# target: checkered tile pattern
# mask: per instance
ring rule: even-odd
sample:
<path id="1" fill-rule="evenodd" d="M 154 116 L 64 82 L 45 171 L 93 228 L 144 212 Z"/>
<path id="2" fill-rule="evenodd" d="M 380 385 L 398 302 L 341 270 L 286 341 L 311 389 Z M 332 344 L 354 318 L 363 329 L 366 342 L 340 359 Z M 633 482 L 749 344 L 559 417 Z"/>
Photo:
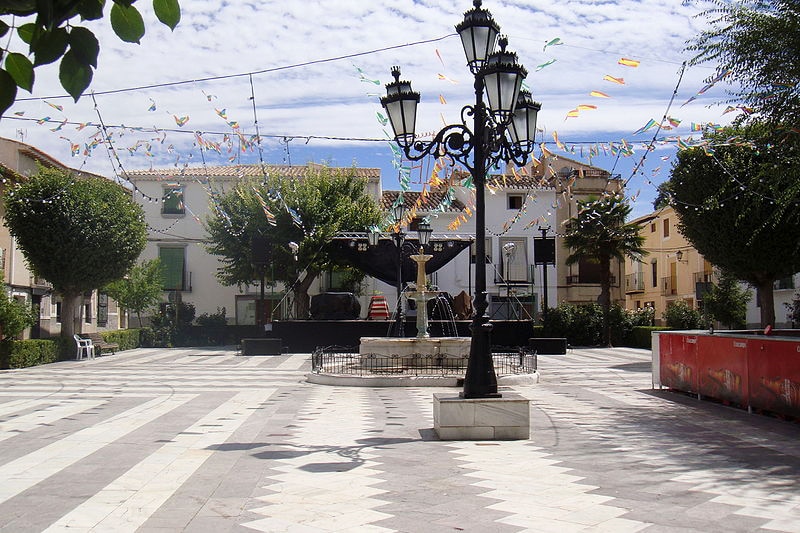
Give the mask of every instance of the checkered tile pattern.
<path id="1" fill-rule="evenodd" d="M 530 441 L 441 442 L 432 430 L 432 394 L 447 389 L 314 386 L 303 379 L 310 370 L 308 354 L 244 358 L 231 349 L 138 349 L 98 358 L 0 373 L 0 531 L 163 532 L 186 531 L 396 532 L 747 531 L 800 531 L 800 424 L 756 415 L 674 393 L 650 389 L 649 352 L 629 349 L 576 349 L 563 356 L 540 356 L 540 383 L 512 386 L 531 401 L 532 432 Z"/>

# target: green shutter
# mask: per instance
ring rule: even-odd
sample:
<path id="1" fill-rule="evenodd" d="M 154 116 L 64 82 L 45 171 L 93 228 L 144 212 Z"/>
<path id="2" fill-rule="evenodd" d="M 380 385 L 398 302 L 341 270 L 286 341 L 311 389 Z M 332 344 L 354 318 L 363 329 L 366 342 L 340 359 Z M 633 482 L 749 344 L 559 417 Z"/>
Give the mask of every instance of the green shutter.
<path id="1" fill-rule="evenodd" d="M 182 186 L 171 186 L 165 188 L 162 200 L 162 214 L 185 214 L 183 199 L 184 194 Z"/>
<path id="2" fill-rule="evenodd" d="M 175 248 L 171 248 L 163 247 L 159 249 L 159 256 L 163 269 L 163 286 L 164 290 L 183 290 L 185 258 L 185 247 Z"/>

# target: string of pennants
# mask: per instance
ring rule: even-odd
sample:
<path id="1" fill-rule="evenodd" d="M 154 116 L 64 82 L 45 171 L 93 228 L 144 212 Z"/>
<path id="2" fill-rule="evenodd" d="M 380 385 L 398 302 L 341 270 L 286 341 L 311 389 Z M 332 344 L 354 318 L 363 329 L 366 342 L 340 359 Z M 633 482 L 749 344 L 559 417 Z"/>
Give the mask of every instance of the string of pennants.
<path id="1" fill-rule="evenodd" d="M 70 154 L 75 157 L 91 158 L 98 147 L 105 146 L 113 150 L 118 145 L 130 156 L 141 155 L 150 159 L 152 171 L 157 148 L 174 157 L 173 164 L 177 171 L 163 178 L 169 180 L 185 178 L 182 169 L 188 168 L 194 158 L 192 153 L 185 154 L 172 143 L 169 134 L 179 132 L 193 134 L 193 144 L 202 156 L 211 152 L 233 164 L 241 163 L 243 156 L 258 149 L 263 136 L 244 133 L 237 117 L 230 117 L 225 107 L 213 104 L 219 97 L 203 91 L 203 95 L 227 131 L 221 134 L 191 131 L 191 116 L 166 110 L 160 111 L 169 115 L 175 123 L 175 129 L 116 126 L 109 127 L 97 122 L 72 122 L 64 115 L 64 107 L 48 101 L 43 102 L 63 116 L 55 118 L 49 115 L 31 120 L 47 128 L 69 144 Z M 428 198 L 429 191 L 433 188 L 446 191 L 439 204 L 431 209 L 431 217 L 450 210 L 455 201 L 455 185 L 475 189 L 471 179 L 458 174 L 441 159 L 436 161 L 411 212 L 416 212 Z M 640 143 L 623 139 L 607 142 L 577 143 L 563 142 L 554 130 L 552 143 L 543 142 L 539 149 L 551 160 L 555 154 L 546 147 L 553 143 L 561 152 L 587 159 L 589 163 L 600 154 L 624 157 L 634 156 Z M 389 119 L 380 111 L 376 111 L 376 120 L 381 127 L 392 154 L 392 166 L 397 170 L 401 194 L 411 190 L 411 176 L 416 167 L 410 165 L 386 128 Z M 679 150 L 699 147 L 713 155 L 714 145 L 706 139 L 673 135 L 658 139 L 657 144 L 674 146 Z M 650 119 L 630 136 L 643 134 L 655 128 L 666 131 L 677 129 L 684 121 L 669 115 L 661 122 Z M 522 206 L 502 227 L 503 234 L 525 217 L 530 203 L 537 201 L 536 195 L 528 191 Z M 684 108 L 731 74 L 727 71 L 718 74 L 680 106 Z M 599 110 L 601 103 L 580 103 L 566 113 L 565 120 L 577 119 L 584 113 Z M 601 80 L 620 88 L 629 84 L 623 73 L 608 73 Z M 468 203 L 449 229 L 456 229 L 474 214 L 474 203 Z M 448 75 L 446 66 L 438 49 L 434 51 L 443 69 L 436 77 L 444 83 L 459 84 L 458 80 Z M 720 124 L 691 122 L 689 129 L 692 133 L 723 129 Z M 267 221 L 274 224 L 275 216 L 268 200 L 257 194 Z M 380 80 L 371 77 L 362 69 L 353 64 L 360 82 L 380 86 Z M 595 89 L 588 93 L 588 97 L 601 100 L 615 98 L 613 91 Z M 637 69 L 641 64 L 639 60 L 621 57 L 616 64 L 625 69 Z M 294 223 L 302 228 L 302 219 L 279 198 L 271 198 L 290 214 Z M 196 179 L 204 185 L 214 206 L 220 193 L 204 180 Z M 753 110 L 743 106 L 728 106 L 722 114 L 736 113 L 751 114 Z M 544 45 L 543 51 L 564 45 L 562 38 L 553 38 Z M 721 144 L 749 146 L 747 139 L 729 138 Z M 558 61 L 553 57 L 537 66 L 534 71 L 540 72 Z M 159 113 L 159 106 L 154 99 L 150 98 L 147 113 Z M 86 140 L 82 142 L 72 139 L 68 131 L 81 132 Z M 146 195 L 132 184 L 135 191 L 148 201 L 160 201 Z M 543 174 L 549 177 L 557 176 L 550 164 Z M 197 223 L 202 223 L 189 206 L 183 205 Z M 774 92 L 793 88 L 775 83 Z M 653 144 L 641 143 L 642 150 L 653 151 Z M 547 220 L 534 220 L 526 224 L 527 228 Z M 651 171 L 654 179 L 661 170 L 661 165 Z M 448 105 L 445 97 L 439 94 L 440 105 Z M 25 117 L 26 111 L 18 111 L 13 114 L 20 118 Z M 562 198 L 549 207 L 557 210 Z M 492 193 L 493 184 L 490 179 L 487 188 Z M 125 135 L 135 137 L 126 143 Z M 662 161 L 668 161 L 670 156 L 662 156 Z M 124 181 L 124 171 L 117 178 Z M 515 173 L 509 179 L 520 179 Z M 571 194 L 567 185 L 565 195 Z M 442 123 L 447 124 L 441 112 Z M 645 183 L 653 185 L 650 178 Z M 118 154 L 118 166 L 122 169 Z M 534 166 L 541 164 L 534 160 Z"/>

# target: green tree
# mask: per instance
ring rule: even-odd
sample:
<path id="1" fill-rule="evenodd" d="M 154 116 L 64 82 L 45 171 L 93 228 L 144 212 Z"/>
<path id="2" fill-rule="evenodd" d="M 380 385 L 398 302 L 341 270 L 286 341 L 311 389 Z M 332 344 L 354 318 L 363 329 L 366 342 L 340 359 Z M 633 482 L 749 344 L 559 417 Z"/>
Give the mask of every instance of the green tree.
<path id="1" fill-rule="evenodd" d="M 746 316 L 747 304 L 752 298 L 750 291 L 742 289 L 738 280 L 730 273 L 723 271 L 717 283 L 712 284 L 710 288 L 703 296 L 703 312 L 709 319 L 718 321 L 730 329 L 746 327 Z"/>
<path id="2" fill-rule="evenodd" d="M 16 239 L 32 271 L 50 282 L 62 298 L 62 337 L 71 338 L 75 331 L 75 320 L 77 304 L 83 293 L 105 286 L 109 282 L 122 278 L 134 263 L 145 245 L 147 232 L 142 208 L 132 200 L 129 193 L 120 186 L 100 177 L 76 177 L 59 169 L 41 168 L 38 173 L 9 191 L 5 199 L 6 223 L 11 233 Z"/>
<path id="3" fill-rule="evenodd" d="M 309 167 L 308 173 L 301 179 L 278 176 L 270 176 L 258 181 L 242 181 L 233 189 L 216 200 L 212 213 L 206 221 L 210 244 L 206 247 L 210 253 L 221 257 L 222 267 L 218 268 L 217 277 L 224 285 L 244 285 L 260 279 L 261 273 L 253 260 L 253 238 L 266 240 L 270 257 L 265 273 L 270 283 L 282 282 L 294 290 L 295 298 L 295 313 L 298 318 L 308 317 L 309 301 L 308 290 L 319 274 L 325 271 L 346 268 L 331 253 L 331 240 L 339 231 L 361 231 L 380 220 L 380 211 L 375 201 L 367 195 L 365 180 L 356 176 L 353 171 L 340 171 L 326 167 Z M 296 252 L 289 244 L 296 243 Z"/>
<path id="4" fill-rule="evenodd" d="M 0 69 L 0 116 L 15 102 L 18 87 L 31 92 L 35 79 L 34 68 L 60 60 L 59 77 L 62 87 L 77 101 L 91 82 L 100 50 L 99 42 L 91 30 L 78 24 L 76 18 L 82 21 L 103 19 L 106 0 L 9 0 L 0 5 L 0 37 L 4 38 L 6 45 L 0 45 L 0 59 L 3 65 Z M 113 0 L 109 15 L 112 29 L 122 41 L 138 44 L 145 33 L 144 20 L 134 4 L 137 0 Z M 180 20 L 180 8 L 178 0 L 153 0 L 153 9 L 158 19 L 173 31 Z M 11 42 L 9 33 L 14 30 L 24 44 L 28 45 L 27 54 L 7 48 Z"/>
<path id="5" fill-rule="evenodd" d="M 798 203 L 800 180 L 800 155 L 794 141 L 777 142 L 774 133 L 765 124 L 753 123 L 744 127 L 727 128 L 719 132 L 705 133 L 704 140 L 709 145 L 680 151 L 672 170 L 670 179 L 663 184 L 671 204 L 679 215 L 681 232 L 708 261 L 758 289 L 762 328 L 775 323 L 773 281 L 800 271 L 800 207 Z"/>
<path id="6" fill-rule="evenodd" d="M 667 326 L 673 329 L 683 330 L 698 329 L 703 327 L 703 319 L 699 311 L 692 308 L 688 303 L 683 300 L 677 300 L 669 303 L 662 316 Z"/>
<path id="7" fill-rule="evenodd" d="M 0 340 L 13 338 L 22 333 L 25 329 L 34 325 L 38 319 L 38 310 L 30 306 L 9 297 L 5 290 L 0 290 Z M 2 277 L 2 271 L 0 271 L 0 277 Z"/>
<path id="8" fill-rule="evenodd" d="M 709 29 L 701 33 L 689 43 L 688 50 L 694 53 L 691 64 L 716 63 L 717 75 L 730 71 L 725 78 L 730 83 L 728 92 L 733 102 L 744 104 L 762 119 L 774 125 L 787 124 L 794 128 L 800 117 L 800 64 L 797 60 L 800 55 L 800 4 L 795 0 L 712 0 L 710 9 L 706 10 L 703 14 L 710 24 Z"/>
<path id="9" fill-rule="evenodd" d="M 639 225 L 625 222 L 632 209 L 622 194 L 616 194 L 578 202 L 578 214 L 567 221 L 564 227 L 564 245 L 570 249 L 570 253 L 566 260 L 567 265 L 575 264 L 582 260 L 587 260 L 599 263 L 601 292 L 598 302 L 603 310 L 603 341 L 607 346 L 610 342 L 611 276 L 611 258 L 623 261 L 627 256 L 638 261 L 648 253 L 643 249 L 644 239 L 639 233 Z"/>
<path id="10" fill-rule="evenodd" d="M 160 304 L 163 288 L 163 266 L 158 258 L 133 266 L 124 278 L 113 281 L 105 286 L 103 290 L 123 308 L 136 313 L 140 327 L 142 323 L 141 313 Z"/>

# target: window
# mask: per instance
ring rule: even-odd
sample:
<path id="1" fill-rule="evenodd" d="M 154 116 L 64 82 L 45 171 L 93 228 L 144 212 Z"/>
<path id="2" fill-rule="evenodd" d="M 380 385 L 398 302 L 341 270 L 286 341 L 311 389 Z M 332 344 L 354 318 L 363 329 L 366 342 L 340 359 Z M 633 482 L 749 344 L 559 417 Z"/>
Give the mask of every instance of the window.
<path id="1" fill-rule="evenodd" d="M 185 215 L 184 196 L 184 188 L 178 184 L 168 184 L 163 188 L 162 205 L 162 215 Z"/>
<path id="2" fill-rule="evenodd" d="M 97 305 L 97 325 L 103 327 L 107 325 L 108 319 L 108 295 L 102 292 L 98 292 Z"/>
<path id="3" fill-rule="evenodd" d="M 522 208 L 524 201 L 524 195 L 520 194 L 507 194 L 507 209 L 512 210 L 518 210 Z"/>
<path id="4" fill-rule="evenodd" d="M 184 290 L 185 286 L 184 282 L 185 276 L 185 259 L 186 247 L 159 247 L 159 258 L 161 262 L 163 270 L 163 290 Z"/>
<path id="5" fill-rule="evenodd" d="M 651 233 L 655 233 L 656 231 L 656 223 L 654 222 L 655 223 L 651 223 L 650 228 Z"/>
<path id="6" fill-rule="evenodd" d="M 658 287 L 658 274 L 657 261 L 653 260 L 651 263 L 652 286 L 653 287 Z"/>
<path id="7" fill-rule="evenodd" d="M 88 324 L 91 324 L 92 320 L 91 309 L 91 304 L 90 302 L 86 302 L 85 304 L 84 302 L 84 322 Z"/>
<path id="8" fill-rule="evenodd" d="M 55 309 L 56 323 L 61 323 L 62 311 L 62 303 L 63 302 L 59 301 L 55 303 Z"/>
<path id="9" fill-rule="evenodd" d="M 500 239 L 500 250 L 502 262 L 501 267 L 505 281 L 528 281 L 528 274 L 529 270 L 527 254 L 527 239 L 523 237 L 509 237 Z"/>
<path id="10" fill-rule="evenodd" d="M 485 246 L 486 262 L 488 264 L 492 263 L 492 241 L 491 237 L 487 237 Z M 475 247 L 475 243 L 470 245 L 470 263 L 474 264 L 476 261 L 475 253 L 476 255 Z"/>
<path id="11" fill-rule="evenodd" d="M 663 224 L 663 235 L 665 238 L 669 237 L 670 233 L 670 223 L 668 218 L 665 218 Z"/>
<path id="12" fill-rule="evenodd" d="M 601 267 L 599 262 L 595 260 L 587 258 L 581 258 L 578 263 L 579 283 L 596 284 L 601 283 Z"/>

